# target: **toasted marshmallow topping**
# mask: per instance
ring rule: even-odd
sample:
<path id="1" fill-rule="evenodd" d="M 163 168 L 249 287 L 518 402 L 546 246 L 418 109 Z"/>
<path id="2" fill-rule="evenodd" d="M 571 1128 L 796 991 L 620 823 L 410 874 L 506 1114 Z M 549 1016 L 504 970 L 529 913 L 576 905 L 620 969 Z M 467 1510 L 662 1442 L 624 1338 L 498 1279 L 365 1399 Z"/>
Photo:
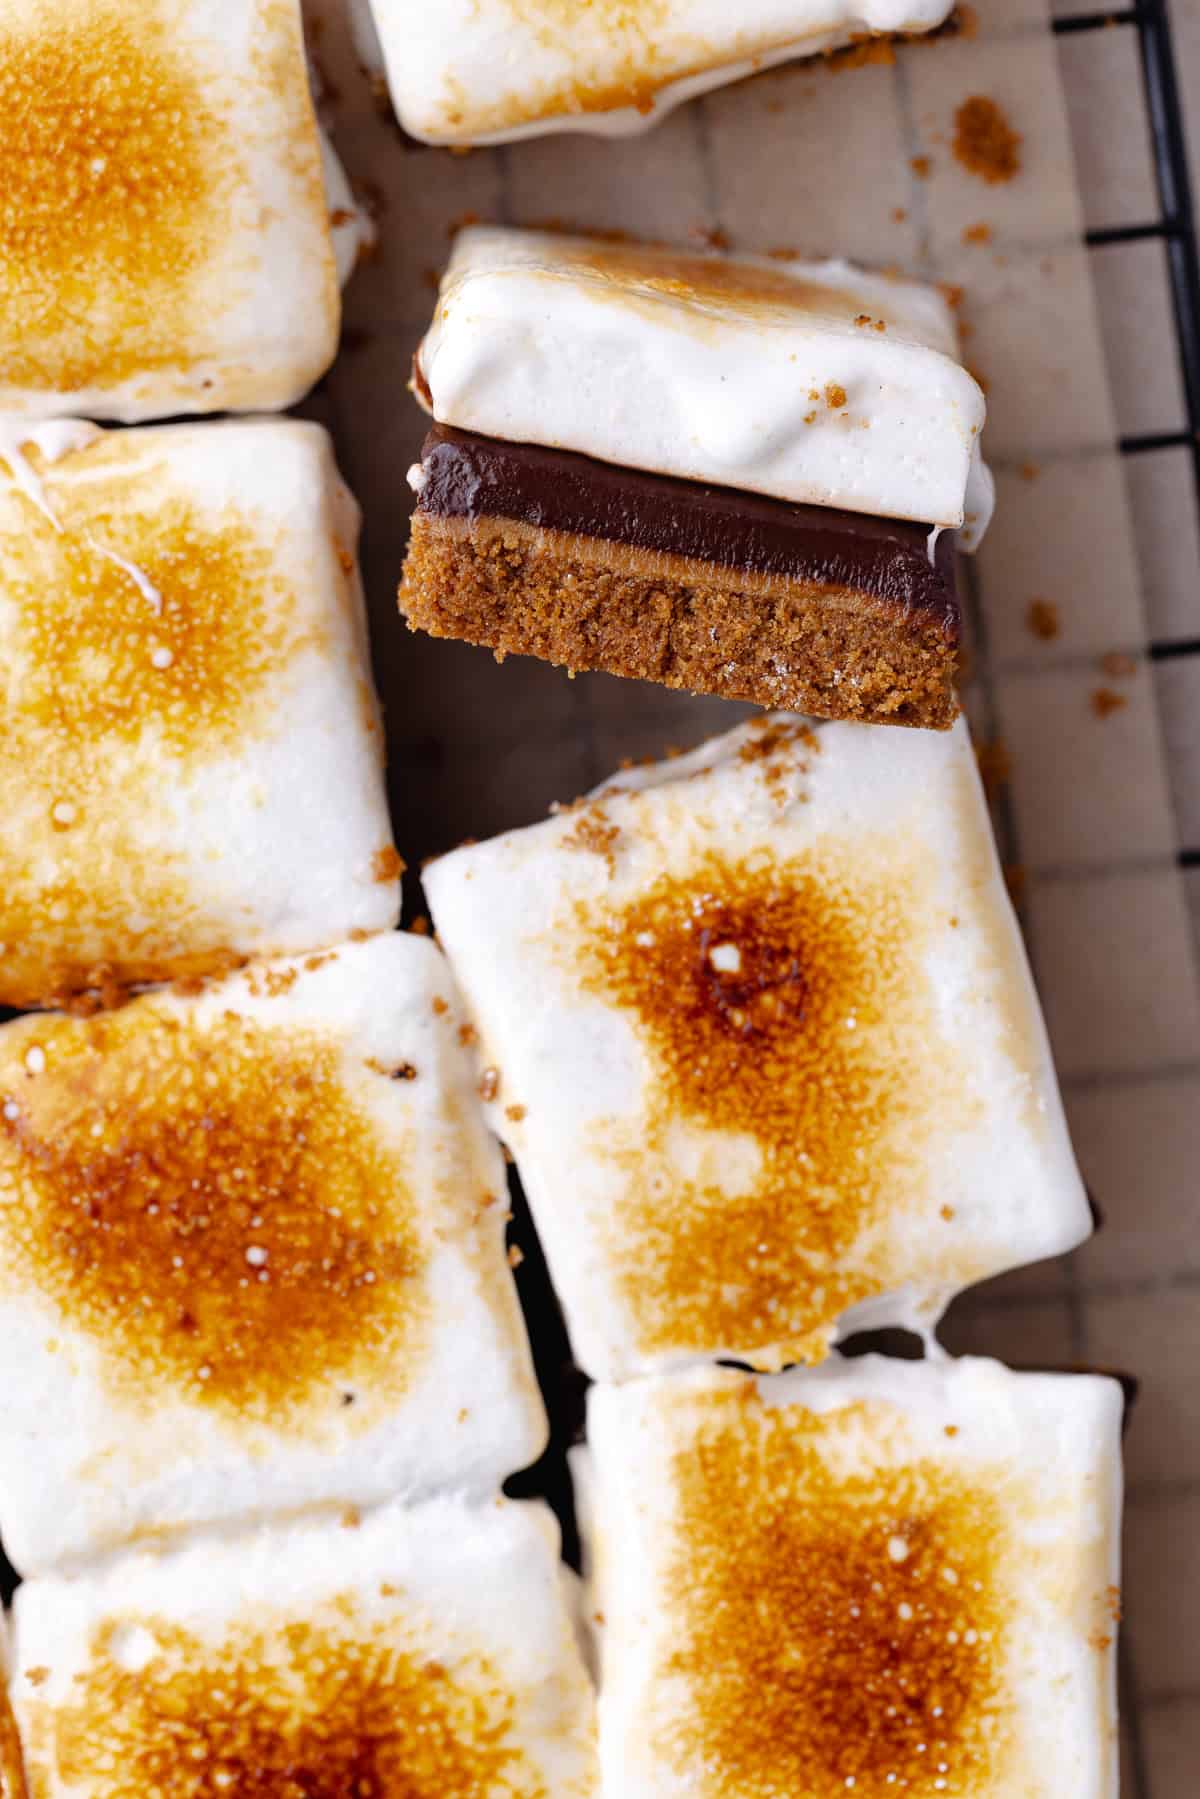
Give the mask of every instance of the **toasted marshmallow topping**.
<path id="1" fill-rule="evenodd" d="M 291 0 L 74 0 L 0 0 L 0 160 L 6 171 L 0 213 L 0 411 L 34 417 L 75 412 L 130 421 L 176 413 L 284 407 L 300 397 L 332 361 L 340 307 L 319 141 L 309 93 L 298 4 Z"/>
<path id="2" fill-rule="evenodd" d="M 311 424 L 267 420 L 103 432 L 74 420 L 25 427 L 9 419 L 0 430 L 0 632 L 7 682 L 0 769 L 8 827 L 0 843 L 0 1004 L 52 1003 L 86 987 L 110 988 L 227 966 L 238 955 L 312 950 L 361 930 L 388 929 L 398 916 L 398 873 L 382 782 L 382 733 L 373 698 L 356 561 L 358 510 L 339 479 L 326 433 Z"/>
<path id="3" fill-rule="evenodd" d="M 430 942 L 394 932 L 298 961 L 259 964 L 192 997 L 162 991 L 90 1020 L 43 1015 L 0 1027 L 0 1320 L 18 1387 L 0 1425 L 0 1532 L 14 1561 L 32 1571 L 147 1533 L 321 1505 L 363 1504 L 455 1485 L 486 1492 L 541 1451 L 546 1430 L 504 1250 L 504 1166 L 478 1112 L 474 1071 L 459 1036 L 466 1022 L 443 959 Z"/>
<path id="4" fill-rule="evenodd" d="M 217 1794 L 370 1796 L 374 1799 L 595 1799 L 594 1705 L 564 1601 L 557 1528 L 545 1507 L 492 1500 L 481 1506 L 448 1497 L 415 1509 L 389 1508 L 364 1518 L 267 1528 L 233 1539 L 198 1540 L 171 1553 L 131 1555 L 78 1580 L 48 1578 L 25 1584 L 18 1604 L 14 1693 L 39 1799 L 213 1799 Z"/>
<path id="5" fill-rule="evenodd" d="M 848 510 L 959 528 L 972 513 L 975 541 L 991 513 L 978 448 L 986 409 L 981 391 L 959 362 L 953 314 L 933 287 L 865 273 L 845 263 L 731 259 L 660 248 L 494 228 L 461 231 L 443 281 L 436 315 L 419 351 L 419 394 L 438 421 L 490 436 L 575 450 L 612 463 Z"/>
<path id="6" fill-rule="evenodd" d="M 1115 1639 L 1118 1612 L 1121 1388 L 1105 1377 L 1014 1374 L 993 1361 L 911 1364 L 872 1358 L 761 1380 L 719 1369 L 591 1391 L 583 1476 L 585 1547 L 591 1567 L 590 1614 L 602 1618 L 600 1728 L 603 1777 L 627 1799 L 846 1799 L 1071 1793 L 1073 1799 L 1117 1799 Z"/>
<path id="7" fill-rule="evenodd" d="M 550 821 L 451 853 L 425 871 L 425 889 L 440 937 L 479 1026 L 483 1062 L 498 1072 L 491 1116 L 517 1158 L 581 1365 L 602 1380 L 720 1355 L 766 1368 L 822 1358 L 838 1329 L 932 1325 L 956 1289 L 1006 1268 L 1071 1248 L 1091 1231 L 1089 1209 L 1070 1147 L 1035 994 L 999 868 L 965 724 L 947 733 L 890 733 L 843 723 L 812 733 L 786 715 L 766 716 L 673 762 L 627 773 Z"/>
<path id="8" fill-rule="evenodd" d="M 400 121 L 411 134 L 439 144 L 499 142 L 565 128 L 618 136 L 638 132 L 685 99 L 790 59 L 814 55 L 872 33 L 922 33 L 945 21 L 951 0 L 741 0 L 735 8 L 725 0 L 597 0 L 583 7 L 568 0 L 443 0 L 434 8 L 414 0 L 370 0 Z"/>

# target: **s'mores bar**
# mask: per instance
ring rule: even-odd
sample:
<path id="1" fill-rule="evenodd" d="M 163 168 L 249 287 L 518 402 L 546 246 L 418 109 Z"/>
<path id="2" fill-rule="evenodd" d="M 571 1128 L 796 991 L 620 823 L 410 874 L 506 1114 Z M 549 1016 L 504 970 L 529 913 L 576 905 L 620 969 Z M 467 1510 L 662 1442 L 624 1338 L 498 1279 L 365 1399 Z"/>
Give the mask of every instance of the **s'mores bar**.
<path id="1" fill-rule="evenodd" d="M 594 1612 L 600 1625 L 602 1792 L 629 1799 L 961 1799 L 1117 1799 L 1115 1652 L 1119 1567 L 1121 1385 L 1103 1376 L 1015 1374 L 991 1360 L 911 1364 L 874 1357 L 762 1380 L 722 1369 L 591 1392 L 583 1486 Z"/>
<path id="2" fill-rule="evenodd" d="M 495 649 L 819 715 L 946 728 L 954 719 L 960 616 L 955 584 L 955 532 L 977 539 L 991 510 L 990 481 L 979 454 L 984 396 L 959 361 L 953 315 L 937 289 L 836 264 L 716 258 L 655 247 L 478 227 L 461 232 L 415 364 L 414 390 L 436 422 L 409 477 L 418 497 L 399 603 L 411 625 Z"/>
<path id="3" fill-rule="evenodd" d="M 997 860 L 967 731 L 894 735 L 843 723 L 813 731 L 785 715 L 768 715 L 671 762 L 629 771 L 548 821 L 452 852 L 424 872 L 435 925 L 478 1026 L 492 1120 L 515 1154 L 581 1367 L 597 1379 L 614 1380 L 703 1358 L 733 1358 L 763 1369 L 823 1358 L 836 1334 L 888 1325 L 928 1331 L 956 1291 L 977 1280 L 1073 1247 L 1091 1232 L 1090 1209 L 1071 1150 L 1035 992 Z"/>
<path id="4" fill-rule="evenodd" d="M 6 827 L 0 834 L 0 1005 L 59 1003 L 78 993 L 219 970 L 248 955 L 298 952 L 395 925 L 400 886 L 384 791 L 382 732 L 371 680 L 356 554 L 359 518 L 321 427 L 294 421 L 254 420 L 104 432 L 77 421 L 0 425 L 0 650 L 4 698 L 0 767 Z"/>
<path id="5" fill-rule="evenodd" d="M 191 996 L 164 990 L 92 1019 L 34 1015 L 0 1027 L 0 1327 L 10 1379 L 0 1427 L 0 1535 L 14 1564 L 27 1573 L 154 1532 L 320 1506 L 341 1509 L 452 1486 L 488 1493 L 545 1447 L 545 1421 L 504 1248 L 504 1163 L 479 1114 L 462 1010 L 443 959 L 427 939 L 395 933 L 300 960 L 263 963 Z"/>
<path id="6" fill-rule="evenodd" d="M 327 196 L 297 0 L 4 0 L 0 0 L 0 160 L 6 174 L 0 204 L 0 412 L 35 417 L 76 413 L 129 421 L 189 412 L 283 408 L 301 397 L 333 361 L 341 311 L 330 224 L 345 208 Z"/>
<path id="7" fill-rule="evenodd" d="M 952 10 L 950 0 L 742 0 L 734 7 L 726 0 L 598 0 L 583 6 L 566 5 L 563 0 L 444 0 L 432 7 L 415 0 L 370 0 L 399 122 L 415 137 L 441 144 L 496 143 L 563 129 L 619 136 L 642 130 L 684 100 L 786 61 L 818 54 L 880 34 L 922 34 L 941 24 Z"/>
<path id="8" fill-rule="evenodd" d="M 555 1523 L 544 1506 L 494 1500 L 478 1507 L 453 1496 L 414 1509 L 386 1508 L 349 1529 L 336 1523 L 267 1528 L 230 1540 L 198 1540 L 167 1553 L 130 1555 L 80 1579 L 46 1578 L 24 1585 L 17 1603 L 14 1694 L 35 1799 L 212 1799 L 224 1793 L 302 1799 L 595 1799 L 594 1702 L 567 1605 Z"/>

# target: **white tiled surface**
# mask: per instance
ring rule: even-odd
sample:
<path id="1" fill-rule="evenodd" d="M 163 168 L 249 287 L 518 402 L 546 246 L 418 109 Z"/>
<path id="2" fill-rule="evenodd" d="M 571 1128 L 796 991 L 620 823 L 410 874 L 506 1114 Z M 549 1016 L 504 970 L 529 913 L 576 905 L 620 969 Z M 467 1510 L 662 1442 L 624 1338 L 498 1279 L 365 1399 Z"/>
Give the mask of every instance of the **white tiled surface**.
<path id="1" fill-rule="evenodd" d="M 1179 873 L 1176 850 L 1200 847 L 1200 658 L 1146 663 L 1149 641 L 1200 639 L 1200 546 L 1191 455 L 1175 447 L 1121 458 L 1117 436 L 1180 431 L 1184 409 L 1163 246 L 1153 240 L 1084 249 L 1080 230 L 1149 224 L 1158 214 L 1134 29 L 1126 25 L 1051 39 L 1043 0 L 976 0 L 977 36 L 902 50 L 894 67 L 785 69 L 682 110 L 650 137 L 613 145 L 570 137 L 459 157 L 403 145 L 328 32 L 320 47 L 339 95 L 334 133 L 353 174 L 370 178 L 382 204 L 383 249 L 350 289 L 348 346 L 322 399 L 364 510 L 375 654 L 388 709 L 396 829 L 410 859 L 529 818 L 596 779 L 623 757 L 656 754 L 725 727 L 738 709 L 593 675 L 569 682 L 553 669 L 408 635 L 393 608 L 409 510 L 402 477 L 424 428 L 402 390 L 452 228 L 466 216 L 633 231 L 688 242 L 717 231 L 736 249 L 834 251 L 916 270 L 964 287 L 965 358 L 990 384 L 989 452 L 998 466 L 1001 509 L 975 572 L 982 634 L 970 711 L 984 735 L 1004 737 L 1012 763 L 1003 854 L 1025 866 L 1026 920 L 1085 1173 L 1109 1222 L 1070 1262 L 1015 1272 L 958 1304 L 945 1330 L 950 1345 L 1029 1361 L 1111 1360 L 1143 1376 L 1145 1400 L 1130 1429 L 1124 1799 L 1195 1799 L 1200 1790 L 1200 1158 L 1200 870 Z M 1023 138 L 1024 170 L 1010 186 L 988 186 L 964 174 L 950 155 L 954 108 L 972 92 L 1000 99 Z M 1192 178 L 1200 187 L 1200 4 L 1171 0 L 1182 90 L 1196 97 Z M 1026 622 L 1034 598 L 1056 606 L 1060 634 L 1046 642 Z M 1101 687 L 1127 702 L 1101 718 L 1092 703 Z M 1100 666 L 1112 651 L 1136 655 L 1132 675 Z M 1051 0 L 1056 13 L 1095 12 L 1094 0 Z M 989 225 L 990 243 L 963 242 L 965 226 Z M 929 179 L 912 175 L 912 156 L 930 157 Z M 1081 167 L 1078 192 L 1067 155 L 1071 139 Z"/>

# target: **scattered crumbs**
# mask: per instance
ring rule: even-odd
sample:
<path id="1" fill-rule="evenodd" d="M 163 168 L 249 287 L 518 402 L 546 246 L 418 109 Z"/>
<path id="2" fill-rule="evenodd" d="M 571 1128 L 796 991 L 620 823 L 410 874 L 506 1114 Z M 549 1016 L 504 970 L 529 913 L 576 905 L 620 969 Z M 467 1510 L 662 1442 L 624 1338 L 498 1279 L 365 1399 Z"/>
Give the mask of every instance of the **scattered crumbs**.
<path id="1" fill-rule="evenodd" d="M 354 927 L 349 934 L 349 941 L 354 942 L 362 942 L 367 940 L 369 934 L 363 927 Z"/>
<path id="2" fill-rule="evenodd" d="M 707 248 L 714 251 L 727 252 L 731 247 L 731 240 L 728 233 L 720 226 L 710 227 L 702 225 L 694 225 L 689 234 Z"/>
<path id="3" fill-rule="evenodd" d="M 975 752 L 980 777 L 988 798 L 992 799 L 1009 781 L 1011 774 L 1011 759 L 1006 743 L 1001 739 L 997 738 L 990 741 L 977 744 Z"/>
<path id="4" fill-rule="evenodd" d="M 431 1001 L 431 1010 L 435 1016 L 443 1016 L 448 1010 L 448 1003 L 443 997 L 435 995 Z"/>
<path id="5" fill-rule="evenodd" d="M 1091 707 L 1097 717 L 1103 719 L 1127 706 L 1127 697 L 1107 687 L 1099 687 L 1091 694 Z"/>
<path id="6" fill-rule="evenodd" d="M 418 1078 L 418 1070 L 412 1063 L 405 1061 L 387 1071 L 390 1079 L 398 1081 L 411 1082 Z"/>
<path id="7" fill-rule="evenodd" d="M 1022 903 L 1026 887 L 1027 877 L 1025 866 L 1020 863 L 1010 863 L 1003 866 L 1003 875 L 1010 899 L 1015 907 Z"/>
<path id="8" fill-rule="evenodd" d="M 815 410 L 807 413 L 803 416 L 803 423 L 807 425 L 814 423 L 818 415 Z"/>
<path id="9" fill-rule="evenodd" d="M 839 410 L 845 408 L 847 404 L 847 396 L 845 388 L 839 384 L 833 383 L 828 383 L 824 390 L 825 403 L 830 410 Z"/>
<path id="10" fill-rule="evenodd" d="M 429 936 L 431 931 L 430 920 L 425 914 L 415 916 L 409 928 L 410 933 L 419 936 Z"/>
<path id="11" fill-rule="evenodd" d="M 388 846 L 375 852 L 371 861 L 372 879 L 378 883 L 389 883 L 398 879 L 405 871 L 406 865 L 393 846 Z"/>
<path id="12" fill-rule="evenodd" d="M 958 1434 L 958 1427 L 954 1425 L 950 1424 L 944 1427 L 944 1434 L 949 1438 L 955 1438 Z"/>
<path id="13" fill-rule="evenodd" d="M 562 848 L 590 852 L 603 859 L 610 875 L 615 874 L 615 851 L 620 839 L 620 829 L 611 822 L 601 806 L 592 805 L 580 812 L 571 830 L 562 840 Z"/>
<path id="14" fill-rule="evenodd" d="M 483 1069 L 478 1086 L 479 1096 L 484 1103 L 492 1103 L 497 1097 L 500 1087 L 500 1071 L 494 1066 Z"/>
<path id="15" fill-rule="evenodd" d="M 459 1027 L 458 1034 L 458 1040 L 463 1047 L 470 1047 L 477 1042 L 478 1034 L 473 1024 L 466 1022 Z"/>
<path id="16" fill-rule="evenodd" d="M 964 296 L 964 288 L 958 284 L 942 282 L 938 284 L 939 289 L 946 304 L 951 311 L 958 312 L 961 307 Z"/>
<path id="17" fill-rule="evenodd" d="M 26 1680 L 35 1687 L 40 1687 L 50 1678 L 50 1669 L 42 1664 L 26 1670 Z"/>
<path id="18" fill-rule="evenodd" d="M 358 1507 L 352 1505 L 345 1508 L 341 1515 L 341 1525 L 347 1529 L 357 1529 L 361 1527 L 362 1521 L 362 1515 Z"/>
<path id="19" fill-rule="evenodd" d="M 332 540 L 336 559 L 343 574 L 348 575 L 352 574 L 355 568 L 355 556 L 341 541 L 335 534 Z"/>
<path id="20" fill-rule="evenodd" d="M 991 242 L 993 233 L 990 225 L 984 222 L 980 222 L 963 228 L 962 241 L 966 244 L 985 245 Z"/>
<path id="21" fill-rule="evenodd" d="M 1135 658 L 1127 653 L 1118 651 L 1110 651 L 1100 658 L 1100 667 L 1103 673 L 1114 679 L 1129 679 L 1137 673 L 1138 664 Z"/>
<path id="22" fill-rule="evenodd" d="M 309 956 L 304 963 L 305 971 L 314 972 L 326 965 L 335 962 L 337 958 L 335 952 L 321 952 Z M 287 983 L 288 988 L 292 983 L 290 978 Z"/>
<path id="23" fill-rule="evenodd" d="M 509 1247 L 507 1254 L 508 1265 L 514 1270 L 520 1267 L 525 1259 L 524 1252 L 515 1244 Z"/>
<path id="24" fill-rule="evenodd" d="M 1052 641 L 1060 635 L 1060 620 L 1058 608 L 1053 602 L 1040 598 L 1033 598 L 1029 603 L 1026 614 L 1026 625 L 1031 634 L 1042 641 Z"/>
<path id="25" fill-rule="evenodd" d="M 1114 1622 L 1120 1622 L 1122 1615 L 1122 1600 L 1120 1588 L 1114 1585 L 1109 1585 L 1105 1591 L 1105 1602 L 1110 1616 Z"/>
<path id="26" fill-rule="evenodd" d="M 919 155 L 910 159 L 910 169 L 916 177 L 923 180 L 929 177 L 932 165 L 930 157 L 926 155 Z"/>
<path id="27" fill-rule="evenodd" d="M 482 1210 L 488 1210 L 496 1204 L 496 1195 L 490 1192 L 486 1192 L 481 1195 L 479 1203 Z"/>
<path id="28" fill-rule="evenodd" d="M 456 1421 L 460 1424 L 465 1423 L 468 1419 L 470 1415 L 468 1407 L 460 1407 L 456 1415 Z"/>
<path id="29" fill-rule="evenodd" d="M 1022 479 L 1030 483 L 1037 479 L 1040 473 L 1039 465 L 1031 461 L 1026 461 L 1021 466 L 1019 472 Z"/>
<path id="30" fill-rule="evenodd" d="M 893 209 L 891 216 L 893 221 L 897 223 L 903 222 L 908 218 L 908 213 L 906 208 L 899 206 Z"/>
<path id="31" fill-rule="evenodd" d="M 1011 128 L 1004 113 L 995 101 L 985 96 L 974 95 L 967 98 L 955 112 L 953 154 L 962 167 L 991 185 L 1011 180 L 1019 170 L 1021 136 Z"/>
<path id="32" fill-rule="evenodd" d="M 592 1620 L 595 1625 L 603 1628 L 606 1623 L 606 1617 L 603 1611 L 597 1610 L 592 1613 Z"/>
<path id="33" fill-rule="evenodd" d="M 1104 1653 L 1110 1648 L 1113 1640 L 1111 1635 L 1101 1632 L 1095 1632 L 1088 1638 L 1089 1646 L 1099 1653 Z"/>
<path id="34" fill-rule="evenodd" d="M 513 1104 L 505 1108 L 505 1117 L 515 1124 L 523 1121 L 527 1114 L 527 1108 L 521 1104 Z"/>
<path id="35" fill-rule="evenodd" d="M 945 1222 L 952 1222 L 956 1215 L 954 1208 L 945 1203 L 940 1209 L 940 1215 Z"/>

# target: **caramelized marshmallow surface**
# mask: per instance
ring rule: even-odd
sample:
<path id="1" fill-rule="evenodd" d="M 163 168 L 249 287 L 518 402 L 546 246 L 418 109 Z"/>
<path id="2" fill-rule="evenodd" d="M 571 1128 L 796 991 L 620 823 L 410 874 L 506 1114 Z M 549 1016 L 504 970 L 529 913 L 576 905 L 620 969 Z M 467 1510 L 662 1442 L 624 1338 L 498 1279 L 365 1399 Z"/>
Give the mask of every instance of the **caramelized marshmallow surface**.
<path id="1" fill-rule="evenodd" d="M 820 53 L 868 34 L 926 32 L 946 20 L 950 0 L 743 0 L 597 0 L 583 7 L 568 0 L 443 0 L 434 8 L 412 0 L 370 0 L 399 120 L 410 133 L 436 143 L 498 142 L 565 128 L 619 136 L 643 129 L 677 104 L 697 94 L 793 58 Z"/>
<path id="2" fill-rule="evenodd" d="M 0 1321 L 13 1375 L 0 1433 L 0 1533 L 14 1562 L 27 1573 L 167 1530 L 317 1507 L 355 1506 L 455 1486 L 486 1493 L 542 1450 L 546 1426 L 504 1249 L 504 1164 L 478 1113 L 473 1072 L 459 1038 L 466 1025 L 446 964 L 428 940 L 394 933 L 299 960 L 261 964 L 191 996 L 163 991 L 92 1019 L 35 1016 L 0 1027 Z"/>
<path id="3" fill-rule="evenodd" d="M 276 1525 L 234 1539 L 198 1540 L 167 1553 L 131 1555 L 77 1580 L 46 1578 L 22 1587 L 17 1604 L 14 1690 L 35 1799 L 214 1799 L 223 1792 L 294 1799 L 595 1799 L 594 1705 L 565 1600 L 556 1524 L 541 1505 L 443 1500 L 308 1526 Z"/>
<path id="4" fill-rule="evenodd" d="M 176 413 L 283 408 L 300 398 L 332 362 L 340 325 L 339 295 L 320 145 L 310 97 L 298 0 L 0 0 L 0 285 L 0 411 L 38 417 L 75 412 L 131 421 Z"/>
<path id="5" fill-rule="evenodd" d="M 597 1379 L 617 1379 L 701 1357 L 730 1357 L 766 1369 L 822 1358 L 837 1332 L 892 1323 L 928 1329 L 956 1291 L 976 1280 L 1074 1246 L 1091 1231 L 1086 1195 L 1073 1159 L 1035 993 L 998 864 L 965 724 L 938 735 L 834 723 L 815 733 L 787 715 L 767 715 L 679 759 L 624 774 L 549 821 L 453 852 L 424 871 L 425 888 L 438 931 L 478 1027 L 492 1122 L 514 1151 L 581 1365 Z"/>
<path id="6" fill-rule="evenodd" d="M 382 729 L 373 692 L 356 555 L 360 518 L 320 426 L 292 421 L 258 420 L 101 432 L 76 420 L 0 429 L 0 680 L 5 698 L 0 767 L 6 821 L 0 833 L 0 1004 L 59 1003 L 84 988 L 110 989 L 227 967 L 240 956 L 318 949 L 358 931 L 388 929 L 399 915 L 399 869 L 384 797 Z"/>
<path id="7" fill-rule="evenodd" d="M 591 1391 L 587 1451 L 577 1458 L 601 1660 L 600 1732 L 605 1789 L 628 1799 L 923 1799 L 1059 1799 L 1117 1799 L 1115 1679 L 1122 1395 L 1117 1382 L 1101 1377 L 1016 1374 L 989 1360 L 914 1364 L 873 1357 L 761 1380 L 721 1369 Z"/>
<path id="8" fill-rule="evenodd" d="M 981 390 L 959 361 L 954 315 L 936 287 L 866 272 L 845 263 L 707 256 L 666 247 L 478 226 L 459 233 L 433 321 L 418 353 L 418 392 L 439 422 L 488 436 L 578 451 L 603 461 L 803 502 L 963 529 L 968 548 L 982 534 L 991 511 L 991 482 L 978 448 L 986 410 Z"/>

